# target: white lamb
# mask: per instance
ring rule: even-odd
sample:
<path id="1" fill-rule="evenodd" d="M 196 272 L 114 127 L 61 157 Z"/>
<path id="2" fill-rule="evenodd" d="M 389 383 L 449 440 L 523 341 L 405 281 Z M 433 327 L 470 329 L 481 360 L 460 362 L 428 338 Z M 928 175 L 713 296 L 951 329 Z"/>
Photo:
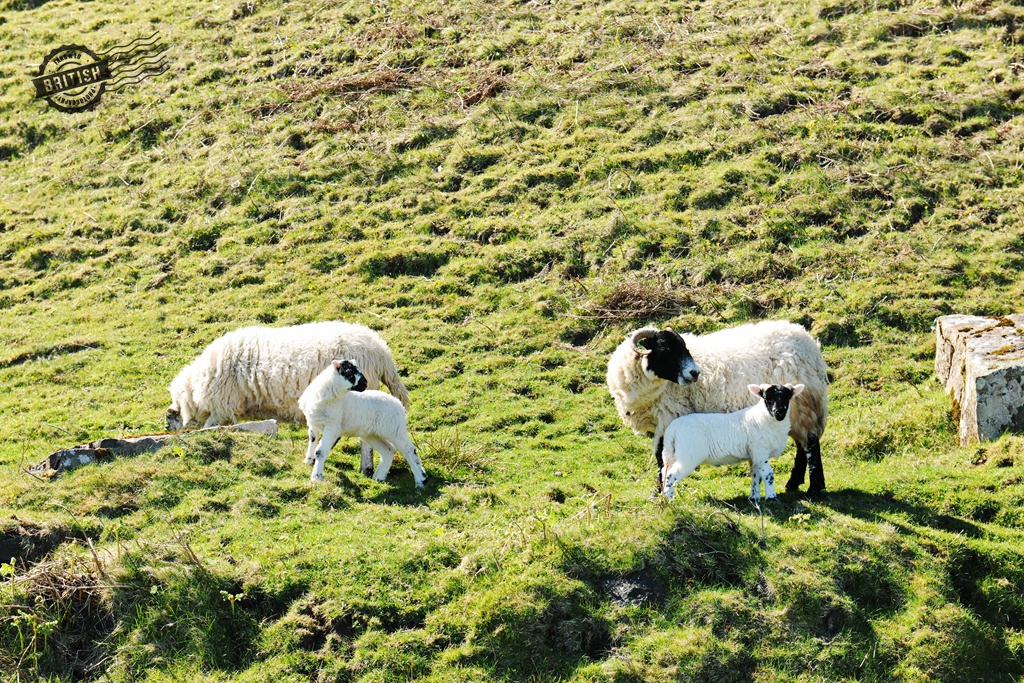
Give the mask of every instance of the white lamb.
<path id="1" fill-rule="evenodd" d="M 809 495 L 817 495 L 825 490 L 825 482 L 821 463 L 820 440 L 825 429 L 828 411 L 827 388 L 827 369 L 816 341 L 799 325 L 784 321 L 765 321 L 725 329 L 706 335 L 679 334 L 671 329 L 641 328 L 630 333 L 608 360 L 607 384 L 622 421 L 637 433 L 651 436 L 660 474 L 663 467 L 661 437 L 671 421 L 680 416 L 695 413 L 718 413 L 735 411 L 751 405 L 748 384 L 805 384 L 806 390 L 793 404 L 791 433 L 797 448 L 792 474 L 786 486 L 787 490 L 799 490 L 809 469 Z"/>
<path id="2" fill-rule="evenodd" d="M 378 389 L 383 382 L 404 407 L 409 407 L 409 395 L 399 377 L 389 348 L 376 332 L 362 325 L 333 321 L 282 327 L 251 326 L 232 331 L 211 342 L 199 356 L 179 372 L 170 385 L 172 403 L 166 414 L 169 431 L 184 429 L 194 420 L 206 427 L 234 423 L 245 417 L 264 417 L 300 423 L 304 416 L 297 403 L 302 393 L 316 375 L 335 358 L 353 358 L 360 366 L 370 389 Z M 363 444 L 361 470 L 368 476 L 373 467 L 372 449 Z"/>
<path id="3" fill-rule="evenodd" d="M 758 501 L 761 497 L 761 483 L 764 482 L 765 496 L 768 500 L 775 500 L 774 475 L 769 459 L 780 456 L 787 444 L 791 425 L 789 409 L 791 399 L 803 391 L 804 385 L 751 385 L 747 386 L 750 393 L 763 399 L 748 408 L 730 413 L 696 413 L 677 418 L 669 426 L 664 435 L 663 469 L 664 491 L 667 498 L 673 498 L 675 485 L 703 463 L 715 466 L 734 464 L 749 460 L 752 481 L 750 498 Z"/>
<path id="4" fill-rule="evenodd" d="M 400 451 L 410 466 L 417 488 L 424 485 L 425 475 L 415 448 L 408 435 L 406 412 L 400 401 L 388 394 L 378 391 L 366 390 L 367 382 L 357 365 L 352 360 L 333 360 L 310 384 L 299 398 L 298 404 L 306 419 L 309 431 L 309 442 L 305 462 L 314 465 L 310 480 L 322 483 L 325 459 L 341 436 L 359 437 L 381 454 L 380 462 L 372 477 L 378 481 L 384 481 L 390 469 L 396 450 Z"/>

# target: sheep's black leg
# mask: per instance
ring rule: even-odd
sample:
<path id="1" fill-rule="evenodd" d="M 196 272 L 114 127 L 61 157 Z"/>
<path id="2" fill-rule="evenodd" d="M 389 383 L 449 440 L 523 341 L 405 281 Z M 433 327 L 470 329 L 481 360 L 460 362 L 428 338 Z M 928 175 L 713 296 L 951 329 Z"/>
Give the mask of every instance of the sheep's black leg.
<path id="1" fill-rule="evenodd" d="M 796 443 L 796 454 L 791 476 L 786 485 L 786 492 L 797 492 L 804 482 L 807 465 L 807 453 L 801 444 Z M 818 443 L 814 441 L 811 443 Z"/>
<path id="2" fill-rule="evenodd" d="M 372 447 L 364 441 L 361 441 L 361 452 L 360 467 L 362 474 L 368 477 L 372 476 L 374 469 L 374 460 Z"/>
<path id="3" fill-rule="evenodd" d="M 825 489 L 825 483 L 822 466 L 819 439 L 813 438 L 808 445 L 808 452 L 807 462 L 809 473 L 809 482 L 808 493 L 813 496 L 822 494 Z"/>

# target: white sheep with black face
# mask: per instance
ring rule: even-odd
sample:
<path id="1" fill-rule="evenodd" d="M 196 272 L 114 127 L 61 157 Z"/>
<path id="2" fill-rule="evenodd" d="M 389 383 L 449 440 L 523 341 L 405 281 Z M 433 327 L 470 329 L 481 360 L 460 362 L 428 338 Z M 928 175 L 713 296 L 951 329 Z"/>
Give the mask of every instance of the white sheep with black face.
<path id="1" fill-rule="evenodd" d="M 664 434 L 663 468 L 664 494 L 673 499 L 676 484 L 702 464 L 717 466 L 749 461 L 752 481 L 750 499 L 760 500 L 762 482 L 767 500 L 775 500 L 774 476 L 770 460 L 781 455 L 787 444 L 791 424 L 789 410 L 791 400 L 803 392 L 805 385 L 756 385 L 750 384 L 747 391 L 763 400 L 750 407 L 730 413 L 693 413 L 673 420 Z"/>
<path id="2" fill-rule="evenodd" d="M 828 415 L 827 370 L 819 346 L 802 326 L 785 321 L 764 321 L 725 329 L 706 335 L 679 334 L 672 330 L 647 327 L 631 332 L 613 353 L 608 363 L 607 384 L 622 421 L 637 433 L 652 437 L 660 477 L 662 462 L 663 434 L 674 418 L 693 413 L 722 413 L 736 411 L 751 405 L 752 397 L 746 387 L 750 384 L 804 384 L 806 388 L 793 403 L 790 433 L 797 445 L 795 462 L 786 490 L 799 490 L 809 469 L 809 494 L 816 495 L 824 492 L 825 482 L 821 464 L 820 443 Z"/>
<path id="3" fill-rule="evenodd" d="M 309 432 L 309 441 L 305 462 L 314 465 L 310 480 L 322 483 L 326 457 L 341 437 L 358 437 L 381 453 L 380 462 L 372 477 L 378 481 L 384 481 L 390 469 L 396 450 L 402 453 L 412 470 L 417 487 L 424 486 L 425 475 L 415 448 L 408 435 L 406 412 L 400 401 L 385 392 L 367 390 L 367 382 L 357 365 L 352 360 L 333 360 L 309 385 L 299 399 L 298 404 L 306 419 Z"/>
<path id="4" fill-rule="evenodd" d="M 199 356 L 179 372 L 170 385 L 172 402 L 166 414 L 169 431 L 177 431 L 195 423 L 207 427 L 234 423 L 245 417 L 265 417 L 294 422 L 304 420 L 297 401 L 314 377 L 335 358 L 352 358 L 359 364 L 370 389 L 378 389 L 383 382 L 404 407 L 409 406 L 409 395 L 398 375 L 390 349 L 376 332 L 362 325 L 335 321 L 328 321 L 281 327 L 251 326 L 232 331 L 211 342 Z M 373 468 L 372 449 L 363 443 L 361 470 L 368 476 Z"/>

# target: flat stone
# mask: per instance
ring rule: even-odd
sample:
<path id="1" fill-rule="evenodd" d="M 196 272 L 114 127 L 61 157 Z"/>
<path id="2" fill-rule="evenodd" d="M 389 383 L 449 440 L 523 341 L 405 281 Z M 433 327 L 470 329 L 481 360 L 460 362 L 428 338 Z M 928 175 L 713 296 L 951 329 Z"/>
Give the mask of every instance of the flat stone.
<path id="1" fill-rule="evenodd" d="M 1024 313 L 1009 316 L 995 317 L 956 315 L 939 317 L 936 322 L 936 373 L 954 403 L 954 416 L 958 423 L 960 445 L 994 439 L 1007 430 L 1024 428 Z"/>
<path id="2" fill-rule="evenodd" d="M 657 606 L 663 604 L 667 597 L 667 592 L 663 583 L 651 569 L 644 568 L 630 573 L 624 576 L 607 578 L 602 583 L 602 587 L 605 593 L 609 595 L 614 603 L 622 607 Z"/>
<path id="3" fill-rule="evenodd" d="M 105 438 L 90 443 L 56 451 L 41 462 L 28 468 L 28 472 L 40 478 L 49 479 L 65 471 L 96 462 L 101 462 L 120 456 L 130 456 L 148 452 L 156 451 L 174 439 L 185 433 L 196 433 L 183 431 L 179 432 L 155 434 L 121 439 Z M 249 422 L 197 430 L 197 432 L 222 431 L 242 431 L 253 432 L 272 437 L 276 436 L 278 428 L 278 421 L 270 419 L 256 422 Z"/>

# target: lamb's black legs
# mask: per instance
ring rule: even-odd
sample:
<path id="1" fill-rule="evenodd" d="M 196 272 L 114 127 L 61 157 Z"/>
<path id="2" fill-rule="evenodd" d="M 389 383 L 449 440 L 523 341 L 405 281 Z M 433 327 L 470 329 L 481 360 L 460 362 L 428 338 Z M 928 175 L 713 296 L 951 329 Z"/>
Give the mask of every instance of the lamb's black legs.
<path id="1" fill-rule="evenodd" d="M 796 454 L 791 476 L 786 485 L 786 491 L 791 492 L 798 491 L 800 486 L 804 483 L 805 473 L 809 473 L 809 481 L 808 494 L 812 496 L 820 495 L 825 489 L 825 483 L 821 461 L 820 442 L 817 438 L 810 438 L 806 450 L 798 442 Z"/>

